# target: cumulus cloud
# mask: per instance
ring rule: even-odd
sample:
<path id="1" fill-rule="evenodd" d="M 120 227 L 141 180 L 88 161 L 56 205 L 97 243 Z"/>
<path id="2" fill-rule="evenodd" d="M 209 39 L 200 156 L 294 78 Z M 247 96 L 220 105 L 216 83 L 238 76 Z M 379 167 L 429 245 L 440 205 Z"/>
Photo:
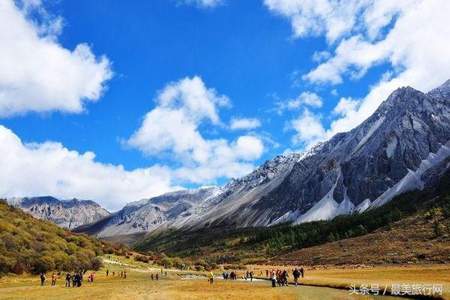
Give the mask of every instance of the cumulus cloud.
<path id="1" fill-rule="evenodd" d="M 308 106 L 318 108 L 322 107 L 323 103 L 322 98 L 318 95 L 317 94 L 312 92 L 306 91 L 307 92 L 302 92 L 299 96 L 293 99 L 289 99 L 284 101 L 277 102 L 276 105 L 276 111 L 280 114 L 287 110 L 296 110 L 302 107 L 303 106 Z"/>
<path id="2" fill-rule="evenodd" d="M 38 112 L 59 111 L 75 113 L 81 112 L 85 103 L 96 101 L 100 98 L 105 87 L 105 82 L 112 77 L 111 64 L 105 56 L 96 57 L 87 44 L 78 44 L 73 50 L 67 49 L 58 43 L 58 35 L 63 27 L 61 18 L 48 16 L 40 1 L 21 1 L 5 0 L 0 2 L 0 20 L 3 28 L 0 32 L 0 116 L 9 116 L 33 111 Z M 35 15 L 41 17 L 36 19 Z M 33 14 L 33 19 L 29 16 Z"/>
<path id="3" fill-rule="evenodd" d="M 379 105 L 396 88 L 409 85 L 421 90 L 426 91 L 442 83 L 450 77 L 450 28 L 447 21 L 450 8 L 450 2 L 445 0 L 406 0 L 392 1 L 388 0 L 338 1 L 325 0 L 321 1 L 291 0 L 265 0 L 266 6 L 274 12 L 282 15 L 290 20 L 295 35 L 299 37 L 323 35 L 327 38 L 332 55 L 308 73 L 302 78 L 314 84 L 339 84 L 348 78 L 357 80 L 377 65 L 387 66 L 387 70 L 371 88 L 366 96 L 359 99 L 341 100 L 335 110 L 340 117 L 332 122 L 326 133 L 328 138 L 336 133 L 352 129 L 373 113 Z M 331 24 L 342 24 L 334 28 Z"/>
<path id="4" fill-rule="evenodd" d="M 223 4 L 224 0 L 181 0 L 178 2 L 183 3 L 189 5 L 194 5 L 201 8 L 213 8 L 222 4 Z"/>
<path id="5" fill-rule="evenodd" d="M 333 112 L 335 114 L 343 116 L 347 116 L 351 113 L 357 110 L 359 102 L 358 101 L 351 98 L 346 98 L 344 97 L 339 100 L 338 104 L 334 107 Z"/>
<path id="6" fill-rule="evenodd" d="M 223 139 L 217 140 L 206 140 L 209 146 L 208 158 L 205 162 L 191 164 L 188 162 L 174 171 L 175 178 L 189 181 L 195 183 L 201 183 L 210 182 L 222 177 L 227 178 L 236 178 L 250 173 L 255 167 L 252 162 L 261 157 L 264 150 L 263 142 L 258 137 L 246 135 L 241 136 L 231 143 Z"/>
<path id="7" fill-rule="evenodd" d="M 357 13 L 366 6 L 369 1 L 361 0 L 270 0 L 265 0 L 264 3 L 269 10 L 290 20 L 295 37 L 326 35 L 328 41 L 333 42 L 344 35 L 353 28 L 357 20 Z"/>
<path id="8" fill-rule="evenodd" d="M 63 198 L 94 199 L 110 210 L 115 210 L 119 209 L 128 202 L 157 195 L 174 189 L 171 180 L 171 171 L 166 167 L 157 165 L 128 171 L 121 165 L 104 164 L 96 161 L 94 153 L 90 152 L 81 153 L 68 149 L 56 142 L 34 143 L 27 144 L 22 142 L 18 136 L 6 127 L 0 125 L 0 163 L 2 169 L 0 173 L 0 197 L 5 197 L 41 195 L 50 195 Z"/>
<path id="9" fill-rule="evenodd" d="M 330 58 L 331 54 L 330 52 L 326 51 L 317 51 L 313 53 L 312 60 L 315 62 L 321 62 Z"/>
<path id="10" fill-rule="evenodd" d="M 261 126 L 261 122 L 258 119 L 254 118 L 233 118 L 230 122 L 230 129 L 235 130 L 246 130 L 253 129 L 257 128 Z"/>
<path id="11" fill-rule="evenodd" d="M 258 137 L 247 135 L 241 136 L 232 142 L 225 139 L 208 139 L 203 136 L 200 129 L 201 125 L 206 124 L 210 127 L 222 127 L 218 111 L 221 107 L 229 106 L 230 102 L 226 96 L 220 95 L 213 89 L 206 87 L 201 77 L 185 78 L 167 85 L 155 98 L 156 107 L 146 114 L 140 127 L 125 143 L 131 147 L 138 149 L 147 155 L 154 156 L 166 155 L 180 164 L 179 168 L 174 170 L 175 177 L 180 180 L 203 184 L 221 177 L 234 177 L 243 175 L 251 171 L 253 166 L 251 162 L 257 159 L 262 155 L 264 148 L 262 141 Z"/>
<path id="12" fill-rule="evenodd" d="M 305 147 L 305 148 L 309 148 L 315 144 L 319 142 L 324 140 L 326 136 L 326 132 L 321 123 L 320 118 L 309 111 L 310 110 L 305 109 L 302 114 L 295 119 L 290 121 L 288 129 L 293 129 L 296 133 L 292 138 L 292 142 L 296 145 L 301 145 Z"/>

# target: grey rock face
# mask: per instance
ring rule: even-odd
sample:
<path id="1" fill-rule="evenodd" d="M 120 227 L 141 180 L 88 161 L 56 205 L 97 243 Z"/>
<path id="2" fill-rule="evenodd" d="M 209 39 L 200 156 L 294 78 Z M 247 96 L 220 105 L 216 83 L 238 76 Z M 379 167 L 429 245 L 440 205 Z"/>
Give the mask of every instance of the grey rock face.
<path id="1" fill-rule="evenodd" d="M 289 175 L 277 188 L 258 202 L 257 208 L 262 211 L 273 208 L 270 214 L 271 222 L 289 211 L 296 212 L 298 216 L 304 214 L 323 198 L 333 188 L 333 200 L 340 205 L 346 195 L 356 207 L 367 199 L 374 201 L 406 176 L 409 171 L 418 169 L 421 162 L 427 159 L 430 153 L 437 153 L 450 139 L 450 114 L 449 81 L 441 87 L 426 94 L 409 87 L 398 89 L 381 105 L 374 114 L 359 126 L 349 132 L 336 135 L 329 141 L 318 147 L 314 154 L 296 163 Z"/>
<path id="2" fill-rule="evenodd" d="M 51 221 L 60 226 L 68 229 L 72 229 L 84 225 L 96 222 L 110 215 L 109 212 L 93 201 L 89 200 L 80 200 L 76 199 L 68 200 L 60 200 L 53 197 L 45 196 L 47 197 L 17 198 L 8 199 L 8 202 L 13 205 L 22 209 L 37 218 Z"/>
<path id="3" fill-rule="evenodd" d="M 102 224 L 94 224 L 94 228 L 90 228 L 89 232 L 100 237 L 104 237 L 124 235 L 149 232 L 165 226 L 165 225 L 190 216 L 195 214 L 201 203 L 206 201 L 210 198 L 216 196 L 221 189 L 214 187 L 195 190 L 188 190 L 169 193 L 156 197 L 135 202 L 130 203 L 121 210 L 113 214 L 106 220 L 99 222 Z"/>

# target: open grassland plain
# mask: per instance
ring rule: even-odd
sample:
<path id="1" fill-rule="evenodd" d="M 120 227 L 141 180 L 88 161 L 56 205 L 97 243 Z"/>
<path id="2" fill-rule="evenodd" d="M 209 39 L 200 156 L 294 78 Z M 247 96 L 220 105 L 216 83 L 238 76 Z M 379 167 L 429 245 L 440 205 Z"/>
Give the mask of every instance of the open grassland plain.
<path id="1" fill-rule="evenodd" d="M 50 286 L 49 279 L 44 287 L 39 286 L 39 276 L 8 276 L 0 279 L 0 299 L 240 299 L 249 297 L 255 299 L 376 299 L 370 296 L 350 295 L 348 287 L 352 284 L 370 284 L 377 283 L 381 286 L 385 284 L 389 285 L 393 283 L 439 283 L 444 285 L 444 299 L 450 299 L 448 292 L 450 288 L 450 268 L 442 265 L 405 267 L 344 268 L 328 268 L 306 269 L 306 275 L 302 282 L 306 284 L 298 287 L 293 286 L 272 288 L 269 281 L 263 280 L 256 280 L 252 282 L 243 280 L 231 281 L 225 281 L 217 278 L 212 285 L 208 283 L 206 273 L 198 272 L 184 272 L 173 270 L 164 270 L 162 275 L 159 268 L 141 266 L 121 265 L 117 263 L 106 263 L 106 267 L 111 271 L 107 278 L 104 269 L 96 273 L 95 281 L 91 284 L 85 280 L 80 288 L 65 288 L 62 276 L 54 287 Z M 267 269 L 277 268 L 273 266 L 248 266 L 257 276 Z M 120 278 L 119 274 L 123 270 L 127 270 L 127 279 Z M 151 280 L 150 275 L 159 273 L 160 280 Z M 213 272 L 219 277 L 221 270 Z M 241 270 L 237 275 L 242 276 L 245 272 Z M 292 267 L 277 267 L 289 270 Z M 325 286 L 338 287 L 342 289 L 329 288 Z M 381 299 L 396 299 L 393 297 L 387 297 Z M 310 284 L 322 287 L 305 286 Z M 111 276 L 114 271 L 116 276 Z"/>
<path id="2" fill-rule="evenodd" d="M 40 287 L 38 279 L 22 278 L 12 286 L 8 287 L 4 285 L 0 288 L 0 299 L 242 299 L 247 296 L 256 299 L 369 299 L 366 297 L 350 296 L 347 291 L 334 289 L 302 286 L 296 287 L 271 288 L 268 281 L 251 282 L 237 281 L 228 281 L 218 280 L 212 285 L 208 283 L 206 278 L 200 279 L 183 280 L 169 275 L 167 278 L 162 278 L 158 281 L 151 281 L 147 273 L 131 272 L 127 279 L 99 276 L 94 283 L 85 283 L 81 288 L 63 288 L 63 282 L 59 282 L 57 286 L 53 287 L 48 286 Z"/>
<path id="3" fill-rule="evenodd" d="M 450 299 L 450 265 L 444 264 L 438 264 L 434 265 L 405 265 L 383 266 L 366 266 L 362 265 L 350 266 L 351 265 L 337 267 L 323 266 L 312 267 L 306 268 L 305 274 L 305 278 L 302 279 L 302 283 L 309 286 L 317 286 L 338 288 L 345 289 L 352 285 L 359 287 L 363 285 L 365 286 L 378 285 L 383 288 L 386 287 L 389 292 L 394 284 L 398 284 L 407 286 L 420 285 L 418 286 L 442 285 L 443 289 L 443 299 Z M 264 273 L 268 269 L 280 269 L 291 268 L 284 266 L 248 266 L 254 270 L 256 274 Z"/>

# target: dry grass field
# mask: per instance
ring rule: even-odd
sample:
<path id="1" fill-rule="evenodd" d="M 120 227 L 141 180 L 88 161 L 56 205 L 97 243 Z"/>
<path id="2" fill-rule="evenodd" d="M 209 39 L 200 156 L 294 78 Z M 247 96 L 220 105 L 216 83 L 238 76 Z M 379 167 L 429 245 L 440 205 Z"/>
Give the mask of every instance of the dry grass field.
<path id="1" fill-rule="evenodd" d="M 350 296 L 348 290 L 309 286 L 272 288 L 269 281 L 225 281 L 217 279 L 213 285 L 208 284 L 206 277 L 199 277 L 195 279 L 187 279 L 181 275 L 188 274 L 179 271 L 168 270 L 167 276 L 162 276 L 159 281 L 153 281 L 149 278 L 151 273 L 156 274 L 160 270 L 147 268 L 144 264 L 130 265 L 106 264 L 110 271 L 110 276 L 106 277 L 104 270 L 97 272 L 94 283 L 85 282 L 81 288 L 65 288 L 63 278 L 59 279 L 56 287 L 51 287 L 48 281 L 44 287 L 39 286 L 39 278 L 35 276 L 9 276 L 0 279 L 0 299 L 128 299 L 243 299 L 248 297 L 255 299 L 372 299 L 366 296 Z M 356 284 L 367 283 L 379 283 L 380 285 L 396 283 L 441 283 L 445 285 L 444 291 L 450 291 L 450 267 L 442 265 L 433 266 L 395 267 L 354 268 L 328 268 L 306 269 L 306 276 L 303 281 L 306 284 L 335 287 L 347 287 L 352 283 Z M 260 266 L 248 266 L 257 275 L 272 267 Z M 123 279 L 118 276 L 119 271 L 126 269 L 128 274 L 127 279 Z M 450 295 L 446 292 L 446 297 L 450 300 Z M 113 278 L 112 271 L 117 272 Z M 396 299 L 390 296 L 385 299 Z M 200 276 L 205 273 L 195 273 Z M 245 272 L 240 271 L 240 276 Z M 214 273 L 219 275 L 220 271 Z"/>
<path id="2" fill-rule="evenodd" d="M 255 299 L 349 299 L 347 291 L 327 288 L 307 287 L 293 287 L 271 288 L 268 281 L 251 282 L 235 281 L 236 282 L 218 280 L 211 286 L 206 279 L 183 280 L 171 277 L 152 282 L 146 273 L 130 272 L 130 276 L 126 279 L 99 276 L 93 284 L 87 283 L 80 288 L 64 288 L 62 281 L 55 287 L 46 286 L 41 288 L 37 278 L 22 278 L 12 281 L 8 284 L 2 283 L 0 289 L 0 299 L 128 299 L 241 299 L 248 297 Z M 360 299 L 357 297 L 351 297 L 350 299 Z"/>
<path id="3" fill-rule="evenodd" d="M 305 284 L 313 286 L 324 286 L 340 288 L 345 288 L 352 284 L 359 286 L 362 284 L 368 285 L 375 284 L 382 286 L 388 286 L 388 291 L 393 284 L 406 284 L 410 285 L 417 284 L 442 284 L 444 289 L 444 299 L 450 299 L 450 265 L 412 265 L 390 266 L 352 266 L 349 265 L 340 267 L 330 267 L 324 266 L 307 268 L 305 273 L 306 277 L 301 281 Z M 251 266 L 257 273 L 271 267 L 259 266 Z M 285 266 L 278 266 L 281 270 Z"/>

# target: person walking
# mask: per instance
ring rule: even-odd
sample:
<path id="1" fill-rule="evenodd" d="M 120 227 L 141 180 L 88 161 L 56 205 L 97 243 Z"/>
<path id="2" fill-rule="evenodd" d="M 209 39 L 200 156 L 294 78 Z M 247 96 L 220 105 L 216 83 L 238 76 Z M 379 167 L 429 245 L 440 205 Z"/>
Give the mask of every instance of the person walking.
<path id="1" fill-rule="evenodd" d="M 156 278 L 157 282 L 159 279 L 159 275 L 160 274 L 156 273 Z"/>
<path id="2" fill-rule="evenodd" d="M 253 272 L 252 270 L 249 274 L 250 276 L 250 280 L 252 283 L 253 279 Z"/>
<path id="3" fill-rule="evenodd" d="M 51 286 L 55 286 L 56 285 L 57 275 L 54 273 L 52 273 L 51 282 Z"/>
<path id="4" fill-rule="evenodd" d="M 296 268 L 295 269 L 293 272 L 293 274 L 295 286 L 298 286 L 298 280 L 301 275 L 300 271 Z"/>
<path id="5" fill-rule="evenodd" d="M 281 272 L 282 271 L 278 270 L 276 272 L 276 278 L 277 284 L 280 288 L 281 284 Z"/>
<path id="6" fill-rule="evenodd" d="M 272 287 L 276 287 L 277 279 L 276 274 L 274 270 L 272 270 L 271 280 L 272 284 Z"/>
<path id="7" fill-rule="evenodd" d="M 82 283 L 82 277 L 81 273 L 82 272 L 78 273 L 75 275 L 76 287 L 81 287 Z"/>
<path id="8" fill-rule="evenodd" d="M 108 278 L 109 273 L 109 269 L 107 269 L 106 271 L 106 275 Z"/>
<path id="9" fill-rule="evenodd" d="M 40 273 L 40 276 L 41 286 L 44 286 L 45 284 L 45 282 L 46 278 L 45 273 L 41 272 L 43 273 Z"/>
<path id="10" fill-rule="evenodd" d="M 287 271 L 285 269 L 282 273 L 281 278 L 282 276 L 282 285 L 284 286 L 288 286 L 288 278 L 289 276 Z"/>
<path id="11" fill-rule="evenodd" d="M 214 275 L 212 271 L 211 271 L 209 275 L 209 280 L 210 284 L 213 284 L 214 280 Z"/>
<path id="12" fill-rule="evenodd" d="M 69 273 L 66 274 L 65 283 L 65 287 L 70 287 L 71 279 L 71 274 Z"/>
<path id="13" fill-rule="evenodd" d="M 304 272 L 305 274 L 303 267 L 300 268 L 301 277 L 304 278 Z"/>

